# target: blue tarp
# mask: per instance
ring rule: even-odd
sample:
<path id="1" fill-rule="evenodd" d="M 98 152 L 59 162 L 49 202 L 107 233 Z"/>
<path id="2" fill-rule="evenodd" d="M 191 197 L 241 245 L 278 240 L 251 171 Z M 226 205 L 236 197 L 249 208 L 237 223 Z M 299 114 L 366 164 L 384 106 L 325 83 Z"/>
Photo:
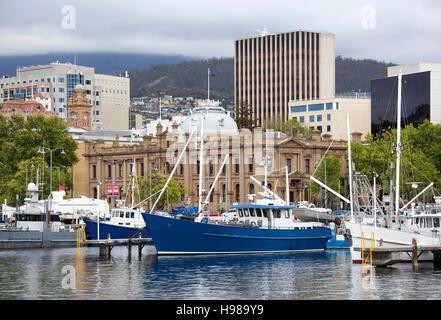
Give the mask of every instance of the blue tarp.
<path id="1" fill-rule="evenodd" d="M 175 215 L 180 214 L 187 216 L 192 216 L 196 215 L 198 211 L 198 207 L 192 206 L 187 207 L 181 206 L 179 207 L 177 207 L 172 210 L 172 213 L 175 217 Z"/>

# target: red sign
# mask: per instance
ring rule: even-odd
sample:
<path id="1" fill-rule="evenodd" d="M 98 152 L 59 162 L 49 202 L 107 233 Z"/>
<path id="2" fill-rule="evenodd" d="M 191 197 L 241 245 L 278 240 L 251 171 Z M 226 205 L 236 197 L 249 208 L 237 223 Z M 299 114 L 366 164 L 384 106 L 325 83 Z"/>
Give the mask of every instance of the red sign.
<path id="1" fill-rule="evenodd" d="M 65 186 L 60 185 L 59 187 L 59 191 L 65 191 Z"/>
<path id="2" fill-rule="evenodd" d="M 113 194 L 114 196 L 118 196 L 119 190 L 119 189 L 118 185 L 114 185 L 113 188 Z M 107 185 L 108 192 L 108 196 L 112 196 L 112 185 Z"/>

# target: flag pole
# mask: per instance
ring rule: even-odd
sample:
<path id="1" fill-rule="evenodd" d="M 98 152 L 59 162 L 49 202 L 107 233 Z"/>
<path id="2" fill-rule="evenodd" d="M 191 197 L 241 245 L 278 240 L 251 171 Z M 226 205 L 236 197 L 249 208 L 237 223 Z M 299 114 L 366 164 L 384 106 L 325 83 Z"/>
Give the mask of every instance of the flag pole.
<path id="1" fill-rule="evenodd" d="M 210 99 L 210 70 L 208 67 L 208 72 L 207 76 L 208 82 L 208 102 Z"/>

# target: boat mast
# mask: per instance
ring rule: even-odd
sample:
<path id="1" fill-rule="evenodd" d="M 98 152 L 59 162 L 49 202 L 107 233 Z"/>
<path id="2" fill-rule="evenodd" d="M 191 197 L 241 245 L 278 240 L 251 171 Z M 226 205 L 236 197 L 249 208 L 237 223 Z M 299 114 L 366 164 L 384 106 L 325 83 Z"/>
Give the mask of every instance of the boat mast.
<path id="1" fill-rule="evenodd" d="M 288 169 L 289 169 L 287 165 L 286 168 L 286 205 L 289 205 L 290 201 L 289 188 L 289 174 Z"/>
<path id="2" fill-rule="evenodd" d="M 351 221 L 353 218 L 353 189 L 352 182 L 353 184 L 352 177 L 352 166 L 351 149 L 351 145 L 350 126 L 350 122 L 349 113 L 347 116 L 347 125 L 348 149 L 348 155 L 349 175 L 349 179 L 350 195 L 349 199 L 350 199 Z"/>
<path id="3" fill-rule="evenodd" d="M 199 186 L 198 205 L 198 212 L 201 212 L 202 208 L 202 193 L 203 173 L 203 133 L 204 115 L 201 119 L 201 130 L 200 134 L 201 138 L 200 149 L 199 171 Z"/>
<path id="4" fill-rule="evenodd" d="M 395 215 L 397 216 L 399 213 L 399 209 L 400 187 L 400 166 L 401 144 L 401 93 L 402 73 L 400 69 L 398 76 L 398 85 L 397 108 L 397 134 L 396 155 L 396 180 L 395 203 Z"/>
<path id="5" fill-rule="evenodd" d="M 198 126 L 196 126 L 191 133 L 179 157 L 178 158 L 176 163 L 165 184 L 163 188 L 162 189 L 160 194 L 151 208 L 149 213 L 152 214 L 154 209 L 162 196 L 163 193 L 167 187 L 176 170 L 178 165 L 182 158 L 188 145 L 191 140 L 194 133 L 197 127 Z"/>
<path id="6" fill-rule="evenodd" d="M 133 162 L 132 173 L 131 172 L 132 178 L 132 200 L 131 209 L 135 208 L 134 207 L 134 183 L 136 171 L 136 163 L 134 158 Z"/>

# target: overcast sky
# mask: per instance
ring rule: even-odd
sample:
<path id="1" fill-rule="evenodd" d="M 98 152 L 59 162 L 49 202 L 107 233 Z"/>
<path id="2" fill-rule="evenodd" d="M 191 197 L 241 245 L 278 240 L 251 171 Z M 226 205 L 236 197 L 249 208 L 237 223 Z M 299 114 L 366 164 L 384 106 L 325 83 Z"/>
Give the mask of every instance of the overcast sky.
<path id="1" fill-rule="evenodd" d="M 16 0 L 12 1 L 0 0 L 0 56 L 29 55 L 59 52 L 99 52 L 142 53 L 191 56 L 204 58 L 233 56 L 234 40 L 258 36 L 256 29 L 267 28 L 270 33 L 279 33 L 299 30 L 327 32 L 335 34 L 336 44 L 336 55 L 358 58 L 369 58 L 396 63 L 441 62 L 441 0 L 418 1 L 414 0 L 361 1 L 357 0 L 307 1 L 285 0 L 162 0 L 158 1 L 143 0 L 74 0 L 70 1 L 48 0 Z"/>

